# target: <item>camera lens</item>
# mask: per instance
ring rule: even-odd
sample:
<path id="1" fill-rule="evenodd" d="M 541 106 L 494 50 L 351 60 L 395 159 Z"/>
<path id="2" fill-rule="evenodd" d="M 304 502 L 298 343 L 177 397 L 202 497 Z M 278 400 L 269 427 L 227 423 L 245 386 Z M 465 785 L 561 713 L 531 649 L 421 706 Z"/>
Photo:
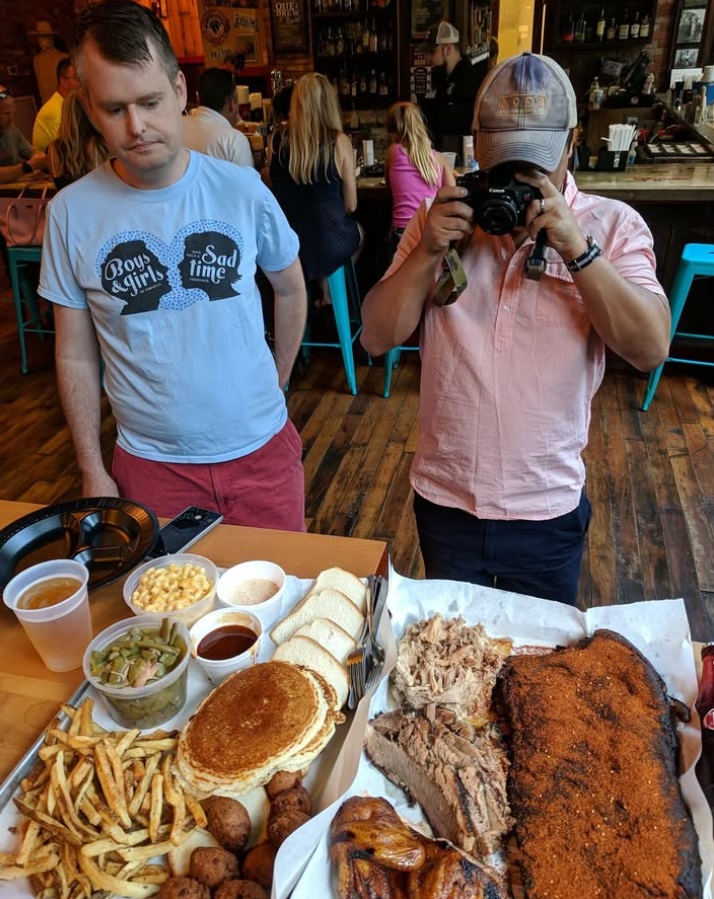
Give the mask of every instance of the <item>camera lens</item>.
<path id="1" fill-rule="evenodd" d="M 478 223 L 485 232 L 495 235 L 502 235 L 512 232 L 518 224 L 518 211 L 514 202 L 508 196 L 486 200 L 478 211 Z"/>

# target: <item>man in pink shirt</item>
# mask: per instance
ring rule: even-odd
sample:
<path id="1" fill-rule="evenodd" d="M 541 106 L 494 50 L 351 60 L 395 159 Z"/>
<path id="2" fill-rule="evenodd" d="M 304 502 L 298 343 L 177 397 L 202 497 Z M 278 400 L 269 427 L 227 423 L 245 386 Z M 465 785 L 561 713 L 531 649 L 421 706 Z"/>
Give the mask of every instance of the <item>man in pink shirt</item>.
<path id="1" fill-rule="evenodd" d="M 411 473 L 416 518 L 427 576 L 467 581 L 575 604 L 584 539 L 590 518 L 581 453 L 587 442 L 591 402 L 604 374 L 606 345 L 640 370 L 653 370 L 667 355 L 670 328 L 669 305 L 656 276 L 651 233 L 639 215 L 624 203 L 580 193 L 567 169 L 577 119 L 575 94 L 565 72 L 549 58 L 526 53 L 503 62 L 488 75 L 477 97 L 474 115 L 475 152 L 483 170 L 511 164 L 518 180 L 538 189 L 541 196 L 528 204 L 523 223 L 500 236 L 474 227 L 474 212 L 465 187 L 442 187 L 433 202 L 423 204 L 405 232 L 390 270 L 364 299 L 362 344 L 374 356 L 404 342 L 421 323 L 420 439 Z M 440 307 L 432 301 L 447 251 L 456 242 L 469 286 L 453 305 Z M 546 271 L 538 281 L 526 279 L 525 264 L 542 229 L 547 236 Z"/>

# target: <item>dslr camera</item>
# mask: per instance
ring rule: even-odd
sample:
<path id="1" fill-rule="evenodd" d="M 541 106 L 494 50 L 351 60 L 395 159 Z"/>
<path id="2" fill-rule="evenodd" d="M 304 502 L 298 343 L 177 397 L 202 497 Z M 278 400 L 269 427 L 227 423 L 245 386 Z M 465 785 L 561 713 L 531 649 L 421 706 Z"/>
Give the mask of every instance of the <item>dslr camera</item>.
<path id="1" fill-rule="evenodd" d="M 465 174 L 456 179 L 456 185 L 468 189 L 468 196 L 461 201 L 472 207 L 474 214 L 474 222 L 487 233 L 494 235 L 503 235 L 511 232 L 517 227 L 524 224 L 526 211 L 530 203 L 542 196 L 539 190 L 515 178 L 516 168 L 509 162 L 485 171 L 478 171 Z"/>

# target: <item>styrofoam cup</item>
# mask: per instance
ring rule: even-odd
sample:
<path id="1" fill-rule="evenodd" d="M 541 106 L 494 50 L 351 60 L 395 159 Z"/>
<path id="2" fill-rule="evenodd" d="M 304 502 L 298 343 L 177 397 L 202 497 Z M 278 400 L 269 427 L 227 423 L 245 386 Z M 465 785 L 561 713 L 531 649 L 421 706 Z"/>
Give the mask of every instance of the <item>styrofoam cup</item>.
<path id="1" fill-rule="evenodd" d="M 362 140 L 363 158 L 363 162 L 365 166 L 373 166 L 375 161 L 374 156 L 374 140 Z"/>
<path id="2" fill-rule="evenodd" d="M 447 163 L 452 170 L 454 169 L 456 162 L 456 158 L 457 154 L 454 152 L 442 152 L 442 154 L 446 160 Z"/>
<path id="3" fill-rule="evenodd" d="M 92 639 L 92 629 L 87 587 L 89 570 L 79 562 L 67 559 L 44 561 L 17 574 L 6 586 L 3 595 L 4 602 L 16 615 L 32 644 L 49 670 L 59 672 L 74 670 L 82 665 L 84 651 Z M 54 605 L 40 609 L 17 608 L 17 602 L 26 589 L 38 582 L 56 577 L 69 577 L 77 579 L 81 585 L 73 595 Z"/>

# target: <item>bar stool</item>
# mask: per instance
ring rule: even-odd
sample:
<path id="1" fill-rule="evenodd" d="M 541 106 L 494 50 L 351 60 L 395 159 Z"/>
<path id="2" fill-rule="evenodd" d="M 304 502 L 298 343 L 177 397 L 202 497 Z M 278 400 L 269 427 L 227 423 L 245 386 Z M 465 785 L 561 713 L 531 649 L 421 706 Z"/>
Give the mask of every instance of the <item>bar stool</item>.
<path id="1" fill-rule="evenodd" d="M 24 246 L 22 247 L 8 247 L 8 264 L 19 335 L 21 354 L 21 370 L 24 375 L 28 372 L 27 364 L 25 338 L 25 333 L 37 333 L 44 341 L 44 335 L 55 333 L 51 318 L 49 324 L 44 323 L 41 317 L 34 290 L 30 290 L 23 282 L 22 271 L 28 264 L 41 261 L 41 246 Z"/>
<path id="2" fill-rule="evenodd" d="M 393 370 L 399 365 L 400 358 L 402 351 L 420 351 L 419 345 L 400 345 L 389 350 L 385 356 L 385 370 L 383 392 L 383 397 L 388 398 L 390 394 L 391 382 Z"/>
<path id="3" fill-rule="evenodd" d="M 338 342 L 320 342 L 310 340 L 309 327 L 306 331 L 306 338 L 301 342 L 301 347 L 329 347 L 341 349 L 348 386 L 354 396 L 357 392 L 357 387 L 353 345 L 362 328 L 359 291 L 353 263 L 351 259 L 328 276 L 328 281 L 333 312 L 338 335 Z"/>
<path id="4" fill-rule="evenodd" d="M 694 277 L 699 276 L 714 277 L 714 244 L 699 244 L 691 243 L 684 246 L 680 259 L 669 298 L 671 313 L 671 341 L 678 337 L 714 343 L 714 334 L 701 334 L 677 331 L 677 327 L 687 299 Z M 641 409 L 646 412 L 656 391 L 665 362 L 673 362 L 714 367 L 714 362 L 669 355 L 666 360 L 650 373 L 647 384 Z"/>

